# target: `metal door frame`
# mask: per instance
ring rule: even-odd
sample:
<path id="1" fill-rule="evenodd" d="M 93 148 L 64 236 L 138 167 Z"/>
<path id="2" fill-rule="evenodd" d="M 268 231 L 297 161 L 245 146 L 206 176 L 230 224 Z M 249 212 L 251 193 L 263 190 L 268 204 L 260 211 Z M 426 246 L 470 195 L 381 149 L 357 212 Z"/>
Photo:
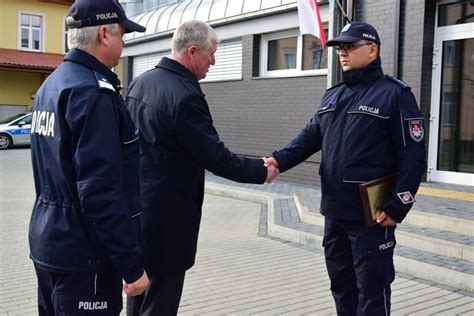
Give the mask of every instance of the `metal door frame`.
<path id="1" fill-rule="evenodd" d="M 474 186 L 474 174 L 437 170 L 438 156 L 439 133 L 440 101 L 441 80 L 442 72 L 442 58 L 443 54 L 442 50 L 444 41 L 456 40 L 474 38 L 474 23 L 468 23 L 464 24 L 439 27 L 435 27 L 435 33 L 433 59 L 432 88 L 430 120 L 430 129 L 428 157 L 428 167 L 427 180 L 432 181 Z M 439 9 L 438 3 L 435 23 L 437 25 Z"/>

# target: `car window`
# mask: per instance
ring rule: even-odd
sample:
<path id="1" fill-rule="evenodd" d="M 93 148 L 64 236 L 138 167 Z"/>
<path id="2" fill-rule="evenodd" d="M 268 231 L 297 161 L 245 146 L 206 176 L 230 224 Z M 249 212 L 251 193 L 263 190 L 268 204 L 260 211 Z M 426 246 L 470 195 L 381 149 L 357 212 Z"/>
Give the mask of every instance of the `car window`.
<path id="1" fill-rule="evenodd" d="M 29 115 L 19 120 L 18 122 L 24 122 L 26 124 L 31 124 L 32 119 L 32 115 Z"/>
<path id="2" fill-rule="evenodd" d="M 4 124 L 9 123 L 25 115 L 27 113 L 18 113 L 16 114 L 11 116 L 0 120 L 0 124 Z M 31 123 L 31 118 L 30 121 Z"/>

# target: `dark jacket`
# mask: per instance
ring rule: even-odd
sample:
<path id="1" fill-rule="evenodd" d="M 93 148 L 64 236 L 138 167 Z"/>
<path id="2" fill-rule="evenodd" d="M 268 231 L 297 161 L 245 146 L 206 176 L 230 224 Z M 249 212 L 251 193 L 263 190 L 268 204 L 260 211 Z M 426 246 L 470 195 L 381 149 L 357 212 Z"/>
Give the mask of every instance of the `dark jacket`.
<path id="1" fill-rule="evenodd" d="M 424 134 L 424 118 L 418 107 L 414 96 L 407 85 L 395 78 L 383 75 L 379 58 L 365 68 L 354 70 L 344 73 L 345 82 L 327 90 L 315 115 L 297 137 L 290 142 L 284 149 L 273 154 L 280 165 L 280 172 L 290 169 L 321 149 L 322 155 L 320 170 L 322 189 L 321 211 L 323 215 L 338 219 L 363 222 L 365 220 L 358 184 L 394 173 L 398 174 L 391 200 L 382 208 L 390 217 L 398 222 L 402 221 L 413 204 L 415 195 L 426 168 L 426 154 Z"/>
<path id="2" fill-rule="evenodd" d="M 46 80 L 36 95 L 33 108 L 31 147 L 36 196 L 30 224 L 29 237 L 31 257 L 40 268 L 55 272 L 74 272 L 97 271 L 113 264 L 128 284 L 135 281 L 144 273 L 138 246 L 139 203 L 138 178 L 138 134 L 120 96 L 117 92 L 118 80 L 114 73 L 92 56 L 78 49 L 72 49 L 65 57 L 65 61 Z"/>
<path id="3" fill-rule="evenodd" d="M 189 70 L 174 60 L 163 58 L 155 68 L 143 74 L 131 83 L 126 102 L 130 114 L 141 134 L 140 145 L 140 179 L 141 201 L 143 213 L 141 220 L 141 238 L 146 269 L 158 272 L 181 271 L 188 269 L 194 264 L 204 193 L 204 181 L 205 169 L 225 178 L 240 182 L 261 183 L 265 181 L 267 172 L 261 159 L 251 159 L 234 155 L 220 139 L 214 126 L 207 102 L 196 78 Z"/>

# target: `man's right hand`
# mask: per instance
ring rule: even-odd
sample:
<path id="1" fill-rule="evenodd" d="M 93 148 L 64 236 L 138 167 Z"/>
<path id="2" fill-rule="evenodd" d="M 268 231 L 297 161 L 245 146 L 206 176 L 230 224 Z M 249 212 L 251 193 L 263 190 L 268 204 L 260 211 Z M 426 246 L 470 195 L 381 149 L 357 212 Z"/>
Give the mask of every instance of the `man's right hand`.
<path id="1" fill-rule="evenodd" d="M 130 284 L 124 284 L 123 289 L 125 293 L 129 296 L 136 296 L 142 294 L 147 286 L 148 286 L 149 280 L 147 275 L 145 271 L 142 276 L 136 281 Z"/>
<path id="2" fill-rule="evenodd" d="M 275 178 L 280 175 L 279 169 L 273 165 L 269 165 L 267 168 L 267 174 L 266 183 L 272 183 Z"/>
<path id="3" fill-rule="evenodd" d="M 270 167 L 268 166 L 272 165 L 278 168 L 279 166 L 279 164 L 277 160 L 273 157 L 269 157 L 267 158 L 262 158 L 264 161 L 264 166 L 266 167 Z"/>
<path id="4" fill-rule="evenodd" d="M 267 177 L 266 182 L 268 183 L 272 183 L 274 179 L 278 176 L 279 176 L 280 172 L 278 168 L 278 162 L 272 157 L 269 158 L 263 157 L 262 158 L 264 162 L 264 166 L 267 167 Z"/>

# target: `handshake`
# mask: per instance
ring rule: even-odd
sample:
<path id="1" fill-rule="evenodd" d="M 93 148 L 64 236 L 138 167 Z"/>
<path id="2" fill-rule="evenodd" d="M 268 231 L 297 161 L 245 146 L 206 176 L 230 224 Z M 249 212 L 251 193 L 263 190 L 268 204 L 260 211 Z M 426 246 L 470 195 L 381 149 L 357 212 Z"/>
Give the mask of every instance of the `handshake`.
<path id="1" fill-rule="evenodd" d="M 278 176 L 279 176 L 280 172 L 278 168 L 278 162 L 275 158 L 271 157 L 261 157 L 264 162 L 264 166 L 267 167 L 267 177 L 265 182 L 268 183 L 272 183 L 273 180 Z"/>

